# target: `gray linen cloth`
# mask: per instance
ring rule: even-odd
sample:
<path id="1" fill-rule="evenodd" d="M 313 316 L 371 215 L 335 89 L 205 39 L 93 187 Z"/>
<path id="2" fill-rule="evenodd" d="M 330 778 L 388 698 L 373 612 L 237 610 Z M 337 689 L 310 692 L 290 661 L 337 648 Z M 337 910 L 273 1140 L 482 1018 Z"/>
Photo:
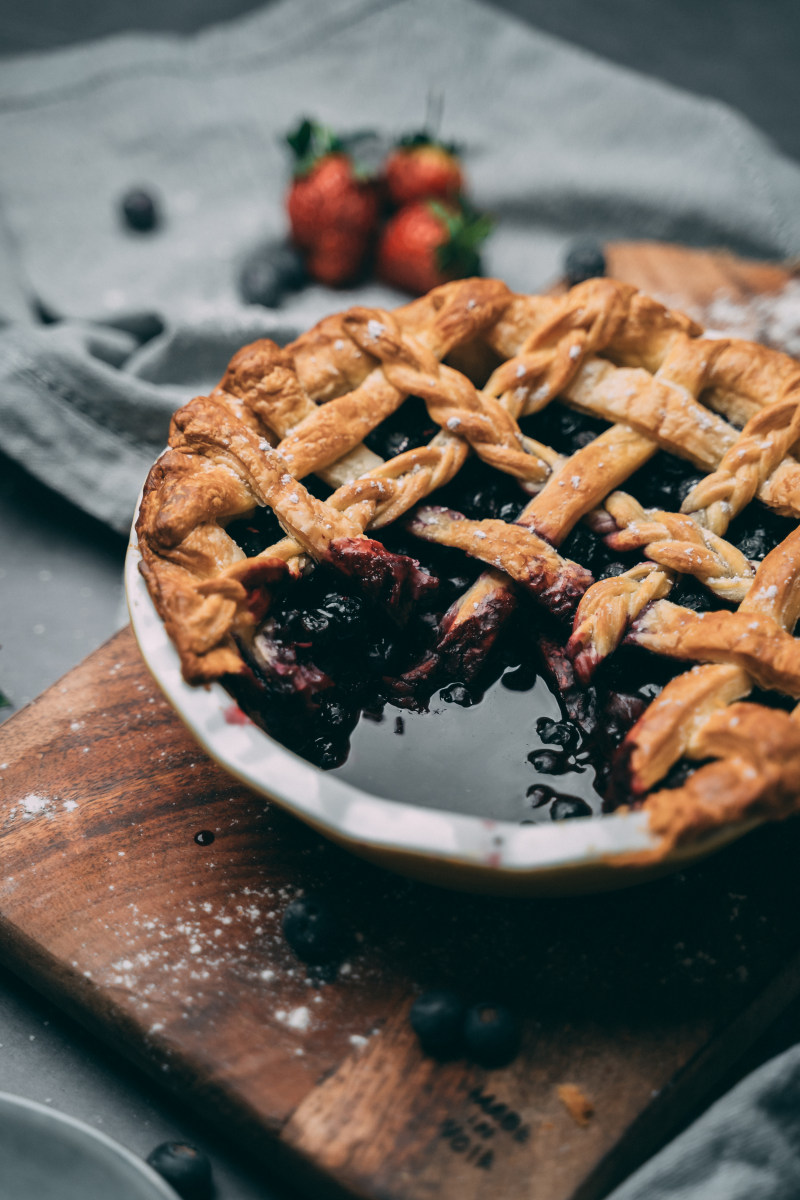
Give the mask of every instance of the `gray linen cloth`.
<path id="1" fill-rule="evenodd" d="M 0 447 L 55 490 L 120 531 L 126 531 L 146 470 L 165 442 L 169 415 L 183 400 L 213 384 L 238 346 L 261 335 L 285 342 L 318 317 L 351 303 L 393 304 L 401 298 L 376 284 L 343 294 L 311 287 L 276 311 L 241 305 L 235 286 L 240 265 L 257 243 L 285 232 L 282 200 L 288 165 L 278 137 L 306 112 L 344 130 L 369 126 L 398 133 L 421 126 L 430 92 L 445 98 L 444 136 L 464 143 L 475 200 L 497 219 L 485 266 L 519 290 L 537 289 L 557 274 L 566 241 L 580 232 L 611 238 L 661 238 L 779 258 L 800 254 L 800 169 L 782 158 L 756 130 L 725 106 L 688 95 L 597 59 L 468 0 L 286 0 L 192 38 L 133 35 L 2 64 L 0 85 Z M 800 1048 L 758 1070 L 621 1188 L 614 1200 L 786 1199 L 800 1195 Z M 156 189 L 166 218 L 157 232 L 140 236 L 122 228 L 117 211 L 119 196 L 135 184 Z M 164 331 L 141 344 L 155 317 Z M 43 326 L 42 309 L 59 321 Z"/>
<path id="2" fill-rule="evenodd" d="M 184 399 L 212 384 L 237 346 L 259 335 L 285 340 L 321 315 L 351 302 L 396 303 L 399 297 L 377 286 L 345 294 L 312 287 L 277 312 L 243 306 L 237 296 L 237 270 L 255 244 L 285 231 L 282 201 L 289 166 L 279 136 L 306 112 L 344 130 L 365 127 L 402 131 L 421 126 L 429 92 L 444 98 L 443 134 L 464 144 L 475 200 L 497 219 L 485 266 L 517 289 L 535 290 L 557 274 L 565 242 L 576 234 L 673 239 L 777 258 L 800 252 L 800 171 L 732 110 L 625 71 L 467 0 L 283 0 L 262 10 L 188 38 L 137 34 L 8 61 L 0 69 L 0 317 L 8 325 L 0 331 L 0 447 L 50 486 L 118 530 L 126 530 L 141 481 L 165 439 L 169 413 Z M 135 184 L 156 189 L 166 216 L 162 228 L 147 236 L 124 230 L 118 215 L 119 196 Z M 137 335 L 156 316 L 165 331 L 140 349 Z M 43 327 L 35 314 L 43 308 L 62 323 Z"/>

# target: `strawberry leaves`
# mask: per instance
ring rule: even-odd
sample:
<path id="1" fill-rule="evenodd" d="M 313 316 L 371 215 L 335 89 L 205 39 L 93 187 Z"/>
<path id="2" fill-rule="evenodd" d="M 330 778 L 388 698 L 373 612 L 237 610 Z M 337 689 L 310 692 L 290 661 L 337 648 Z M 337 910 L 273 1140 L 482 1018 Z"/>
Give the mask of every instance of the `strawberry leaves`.
<path id="1" fill-rule="evenodd" d="M 454 208 L 433 200 L 429 201 L 429 207 L 446 232 L 446 237 L 435 251 L 437 265 L 443 273 L 455 277 L 466 277 L 481 274 L 482 268 L 479 250 L 491 231 L 493 223 L 488 215 L 479 213 L 462 199 L 460 207 Z"/>

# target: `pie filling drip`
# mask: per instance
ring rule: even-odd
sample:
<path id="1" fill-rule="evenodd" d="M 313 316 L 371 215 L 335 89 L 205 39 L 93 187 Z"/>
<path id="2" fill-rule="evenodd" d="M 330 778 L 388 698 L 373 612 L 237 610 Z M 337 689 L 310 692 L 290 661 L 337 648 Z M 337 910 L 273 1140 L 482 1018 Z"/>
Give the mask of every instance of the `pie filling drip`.
<path id="1" fill-rule="evenodd" d="M 623 738 L 668 681 L 686 670 L 686 664 L 625 644 L 603 662 L 590 681 L 580 680 L 566 649 L 569 627 L 562 617 L 573 615 L 579 594 L 563 613 L 518 589 L 504 591 L 459 624 L 458 637 L 448 641 L 448 619 L 477 581 L 485 564 L 455 549 L 415 538 L 413 513 L 407 521 L 377 532 L 375 538 L 333 545 L 330 559 L 308 568 L 300 579 L 285 578 L 272 592 L 268 614 L 253 639 L 239 642 L 250 672 L 228 682 L 244 709 L 275 738 L 307 760 L 379 795 L 524 823 L 583 816 L 640 802 L 630 787 L 626 749 L 618 750 Z M 513 477 L 499 474 L 473 456 L 454 480 L 429 498 L 425 505 L 474 520 L 516 521 L 529 497 Z M 676 511 L 701 477 L 689 463 L 661 451 L 625 485 L 646 509 Z M 589 582 L 618 576 L 640 561 L 640 554 L 617 550 L 583 522 L 567 536 L 558 553 L 587 567 Z M 604 423 L 553 403 L 541 415 L 522 422 L 523 429 L 569 455 L 601 434 Z M 730 527 L 729 538 L 750 559 L 759 560 L 785 537 L 794 524 L 754 501 Z M 423 403 L 414 396 L 367 438 L 370 448 L 388 457 L 420 445 L 432 435 Z M 227 531 L 251 557 L 279 540 L 282 531 L 270 509 L 260 509 L 228 526 Z M 680 576 L 669 599 L 698 613 L 725 606 L 691 576 Z M 660 782 L 663 788 L 681 787 L 700 764 L 681 758 Z M 777 692 L 764 692 L 758 702 L 789 709 L 792 702 Z"/>

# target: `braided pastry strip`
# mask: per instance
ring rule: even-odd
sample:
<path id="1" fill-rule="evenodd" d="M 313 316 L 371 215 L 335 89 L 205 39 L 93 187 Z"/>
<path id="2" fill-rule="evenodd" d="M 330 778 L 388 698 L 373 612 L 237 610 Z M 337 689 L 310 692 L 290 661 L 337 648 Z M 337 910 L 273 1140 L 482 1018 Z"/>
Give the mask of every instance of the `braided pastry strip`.
<path id="1" fill-rule="evenodd" d="M 486 544 L 467 537 L 464 529 L 471 524 L 458 514 L 450 514 L 446 520 L 437 508 L 420 508 L 407 528 L 422 539 L 461 548 L 473 557 L 486 561 L 502 572 L 483 573 L 445 615 L 438 652 L 446 648 L 449 664 L 456 661 L 459 640 L 475 669 L 480 661 L 476 644 L 476 626 L 480 630 L 487 653 L 493 642 L 486 624 L 490 610 L 497 622 L 508 616 L 515 606 L 510 580 L 524 583 L 556 616 L 571 616 L 578 599 L 592 581 L 590 573 L 582 568 L 576 574 L 574 565 L 554 554 L 546 563 L 532 555 L 527 574 L 520 575 L 516 554 L 534 544 L 522 534 L 534 532 L 553 546 L 558 546 L 576 524 L 612 488 L 644 463 L 655 451 L 651 443 L 622 424 L 609 429 L 554 470 L 542 491 L 526 506 L 514 523 L 493 522 L 493 526 L 504 525 L 504 536 L 495 540 L 491 553 L 486 553 Z M 538 560 L 544 572 L 540 587 L 530 585 L 530 571 Z M 552 571 L 561 574 L 560 585 Z"/>
<path id="2" fill-rule="evenodd" d="M 185 440 L 180 421 L 173 421 L 172 445 L 184 449 L 181 471 L 173 471 L 174 459 L 166 459 L 161 470 L 151 472 L 137 525 L 146 576 L 159 611 L 174 631 L 187 679 L 211 678 L 242 666 L 231 637 L 253 623 L 252 598 L 242 579 L 241 552 L 217 524 L 250 511 L 258 504 L 271 503 L 289 536 L 257 557 L 263 574 L 267 563 L 299 570 L 305 553 L 328 556 L 334 539 L 359 537 L 371 519 L 391 519 L 456 473 L 467 455 L 467 441 L 443 431 L 427 446 L 381 466 L 374 455 L 368 475 L 349 486 L 367 451 L 357 445 L 361 436 L 406 397 L 386 379 L 375 358 L 355 345 L 359 338 L 373 348 L 379 340 L 386 355 L 386 327 L 374 314 L 362 310 L 322 325 L 310 338 L 315 347 L 332 345 L 344 357 L 354 389 L 317 408 L 290 364 L 296 352 L 308 380 L 314 381 L 315 354 L 303 354 L 303 340 L 283 353 L 267 341 L 240 353 L 211 401 L 203 438 Z M 422 355 L 424 366 L 440 374 L 438 361 L 426 341 L 441 355 L 489 325 L 509 302 L 510 292 L 497 281 L 472 280 L 442 288 L 404 310 L 410 327 L 421 334 L 409 357 Z M 344 482 L 324 506 L 297 483 L 290 489 L 298 507 L 288 513 L 277 489 L 236 488 L 236 503 L 221 506 L 207 493 L 208 459 L 215 459 L 217 475 L 227 467 L 234 479 L 252 478 L 252 464 L 237 461 L 238 451 L 254 447 L 287 477 L 316 469 Z M 444 380 L 428 388 L 437 403 L 446 405 L 454 387 L 470 410 L 481 410 L 481 401 L 468 381 L 447 367 Z M 217 575 L 209 579 L 209 564 L 189 553 L 182 541 L 214 543 Z M 391 319 L 396 346 L 406 347 L 400 326 Z M 317 525 L 332 533 L 315 541 L 308 532 Z M 484 420 L 477 435 L 491 441 L 491 430 Z M 526 449 L 513 452 L 544 469 Z M 284 433 L 277 448 L 272 447 L 270 434 Z M 504 426 L 510 418 L 501 408 Z M 211 513 L 201 511 L 210 500 Z M 237 430 L 256 441 L 237 436 Z"/>
<path id="3" fill-rule="evenodd" d="M 477 390 L 464 375 L 438 362 L 452 346 L 456 327 L 450 305 L 428 333 L 413 340 L 392 315 L 378 310 L 353 309 L 343 318 L 343 327 L 355 343 L 382 363 L 382 375 L 395 389 L 399 404 L 410 393 L 424 398 L 430 415 L 442 428 L 427 447 L 406 453 L 342 486 L 327 502 L 335 508 L 346 510 L 365 527 L 377 528 L 395 519 L 431 491 L 450 480 L 463 463 L 468 446 L 490 464 L 528 482 L 540 483 L 562 458 L 549 448 L 523 436 L 510 409 L 513 405 L 508 397 L 496 401 L 489 389 Z M 307 463 L 299 446 L 310 418 L 277 447 L 299 473 Z M 348 402 L 360 415 L 363 403 L 356 392 L 340 401 L 335 420 L 341 420 L 341 406 Z M 292 549 L 283 542 L 265 553 L 284 557 Z M 352 437 L 358 428 L 351 410 L 348 419 Z M 364 413 L 375 407 L 374 401 L 367 399 Z M 568 358 L 570 372 L 575 369 L 574 358 Z M 322 418 L 314 416 L 314 426 L 318 427 Z M 341 438 L 337 449 L 342 450 L 346 444 Z M 300 452 L 300 465 L 293 460 Z M 326 407 L 333 409 L 337 400 Z"/>
<path id="4" fill-rule="evenodd" d="M 761 678 L 769 687 L 776 678 L 775 661 L 783 665 L 795 660 L 799 643 L 788 635 L 800 616 L 800 527 L 767 555 L 759 567 L 753 585 L 737 613 L 705 614 L 705 618 L 723 616 L 746 622 L 743 641 L 735 641 L 727 656 L 719 645 L 711 652 L 727 660 L 724 664 L 699 666 L 669 682 L 628 734 L 619 752 L 626 765 L 631 793 L 644 796 L 681 757 L 699 760 L 709 757 L 721 759 L 698 769 L 683 787 L 654 793 L 645 801 L 653 829 L 664 837 L 664 848 L 746 813 L 776 812 L 797 796 L 794 764 L 800 732 L 800 713 L 796 707 L 792 715 L 755 705 L 736 705 Z M 746 639 L 753 634 L 757 639 L 771 627 L 780 631 L 773 646 L 760 647 L 773 662 L 765 666 Z M 769 770 L 761 770 L 767 758 Z"/>
<path id="5" fill-rule="evenodd" d="M 664 789 L 651 795 L 646 802 L 651 831 L 661 838 L 658 853 L 661 857 L 677 844 L 696 838 L 721 825 L 748 818 L 778 819 L 796 811 L 800 782 L 800 724 L 794 711 L 791 715 L 779 710 L 771 710 L 766 720 L 764 706 L 739 702 L 710 715 L 701 727 L 692 743 L 692 757 L 715 759 L 710 763 L 698 768 L 680 789 Z"/>
<path id="6" fill-rule="evenodd" d="M 656 596 L 666 596 L 674 580 L 674 571 L 692 574 L 723 599 L 742 600 L 752 584 L 753 570 L 741 554 L 720 536 L 756 493 L 783 514 L 800 515 L 800 475 L 796 461 L 786 457 L 800 436 L 800 371 L 786 356 L 775 355 L 777 370 L 788 395 L 755 412 L 721 460 L 716 471 L 698 484 L 683 502 L 683 515 L 658 512 L 646 513 L 633 498 L 623 493 L 608 498 L 605 506 L 621 531 L 608 537 L 609 544 L 621 550 L 643 547 L 647 556 L 662 567 L 599 582 L 586 594 L 579 608 L 569 648 L 580 677 L 587 680 L 599 662 L 619 644 L 627 628 Z M 702 386 L 730 356 L 731 344 L 717 343 L 717 351 L 701 361 L 703 375 L 694 379 L 694 387 Z M 748 382 L 753 391 L 752 404 L 766 395 L 762 376 Z M 705 355 L 703 340 L 696 342 L 692 353 Z M 736 357 L 740 347 L 733 345 Z"/>
<path id="7" fill-rule="evenodd" d="M 560 556 L 549 543 L 538 537 L 532 528 L 519 524 L 509 524 L 497 519 L 469 520 L 453 510 L 428 506 L 418 511 L 408 524 L 409 531 L 430 541 L 462 549 L 471 556 L 500 568 L 512 579 L 521 584 L 557 615 L 570 615 L 574 610 L 577 598 L 587 587 L 592 577 L 582 566 Z"/>
<path id="8" fill-rule="evenodd" d="M 548 313 L 535 298 L 516 298 L 492 332 L 493 345 L 514 355 L 493 373 L 484 390 L 495 394 L 517 412 L 535 412 L 561 391 L 571 397 L 587 374 L 593 380 L 599 371 L 608 379 L 621 374 L 613 365 L 586 358 L 614 344 L 636 362 L 641 361 L 643 336 L 650 350 L 646 366 L 662 368 L 666 362 L 676 377 L 657 380 L 657 386 L 673 388 L 661 402 L 669 419 L 662 421 L 661 437 L 672 445 L 687 421 L 687 388 L 707 366 L 708 353 L 701 360 L 689 350 L 689 335 L 701 332 L 684 316 L 672 313 L 627 286 L 608 280 L 594 280 L 575 288 Z M 576 523 L 655 452 L 658 443 L 649 436 L 656 427 L 652 391 L 654 378 L 642 367 L 634 372 L 638 392 L 627 383 L 620 393 L 647 432 L 635 432 L 624 424 L 615 427 L 626 432 L 624 447 L 613 429 L 592 444 L 599 451 L 608 448 L 608 456 L 596 452 L 588 463 L 582 451 L 564 462 L 559 471 L 517 521 L 530 524 L 557 546 Z M 446 645 L 451 659 L 460 636 L 475 662 L 473 626 L 489 597 L 484 576 L 476 584 L 480 597 L 471 590 L 448 613 L 443 626 L 442 648 Z M 701 420 L 725 440 L 727 425 L 698 407 L 689 411 L 689 420 Z M 574 480 L 590 502 L 571 505 L 571 486 Z M 513 608 L 496 593 L 494 611 L 498 619 Z M 613 405 L 592 405 L 594 414 L 614 417 Z M 744 561 L 731 546 L 729 557 L 744 567 Z M 666 594 L 666 579 L 661 580 L 656 594 Z M 497 589 L 508 587 L 499 575 L 494 582 Z M 711 343 L 710 355 L 719 354 L 719 343 Z M 721 576 L 726 567 L 720 566 L 712 575 Z M 602 474 L 608 457 L 612 467 Z M 611 596 L 612 606 L 622 589 Z M 607 604 L 597 605 L 605 613 Z"/>

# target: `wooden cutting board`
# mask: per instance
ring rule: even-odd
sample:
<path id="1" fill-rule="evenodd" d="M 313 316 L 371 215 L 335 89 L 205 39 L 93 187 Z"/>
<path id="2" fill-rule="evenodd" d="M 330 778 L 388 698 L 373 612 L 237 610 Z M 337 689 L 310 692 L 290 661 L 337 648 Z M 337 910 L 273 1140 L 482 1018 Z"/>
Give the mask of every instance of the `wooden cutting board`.
<path id="1" fill-rule="evenodd" d="M 565 1200 L 598 1198 L 655 1150 L 800 990 L 799 822 L 764 829 L 681 875 L 616 894 L 558 901 L 490 899 L 458 895 L 400 879 L 349 856 L 231 779 L 199 750 L 153 684 L 126 629 L 0 729 L 0 958 L 178 1094 L 312 1193 L 404 1200 L 427 1198 Z M 511 1067 L 489 1073 L 462 1061 L 438 1065 L 420 1054 L 406 1015 L 415 988 L 454 986 L 468 998 L 510 1001 L 524 1017 L 525 1047 Z M 703 304 L 721 287 L 738 296 L 779 288 L 787 277 L 783 269 L 675 248 L 620 244 L 609 251 L 612 271 L 644 287 Z M 300 887 L 323 892 L 354 932 L 352 952 L 333 981 L 312 980 L 281 939 L 281 914 Z M 579 1126 L 558 1097 L 563 1084 L 574 1084 L 594 1103 L 594 1116 Z"/>

